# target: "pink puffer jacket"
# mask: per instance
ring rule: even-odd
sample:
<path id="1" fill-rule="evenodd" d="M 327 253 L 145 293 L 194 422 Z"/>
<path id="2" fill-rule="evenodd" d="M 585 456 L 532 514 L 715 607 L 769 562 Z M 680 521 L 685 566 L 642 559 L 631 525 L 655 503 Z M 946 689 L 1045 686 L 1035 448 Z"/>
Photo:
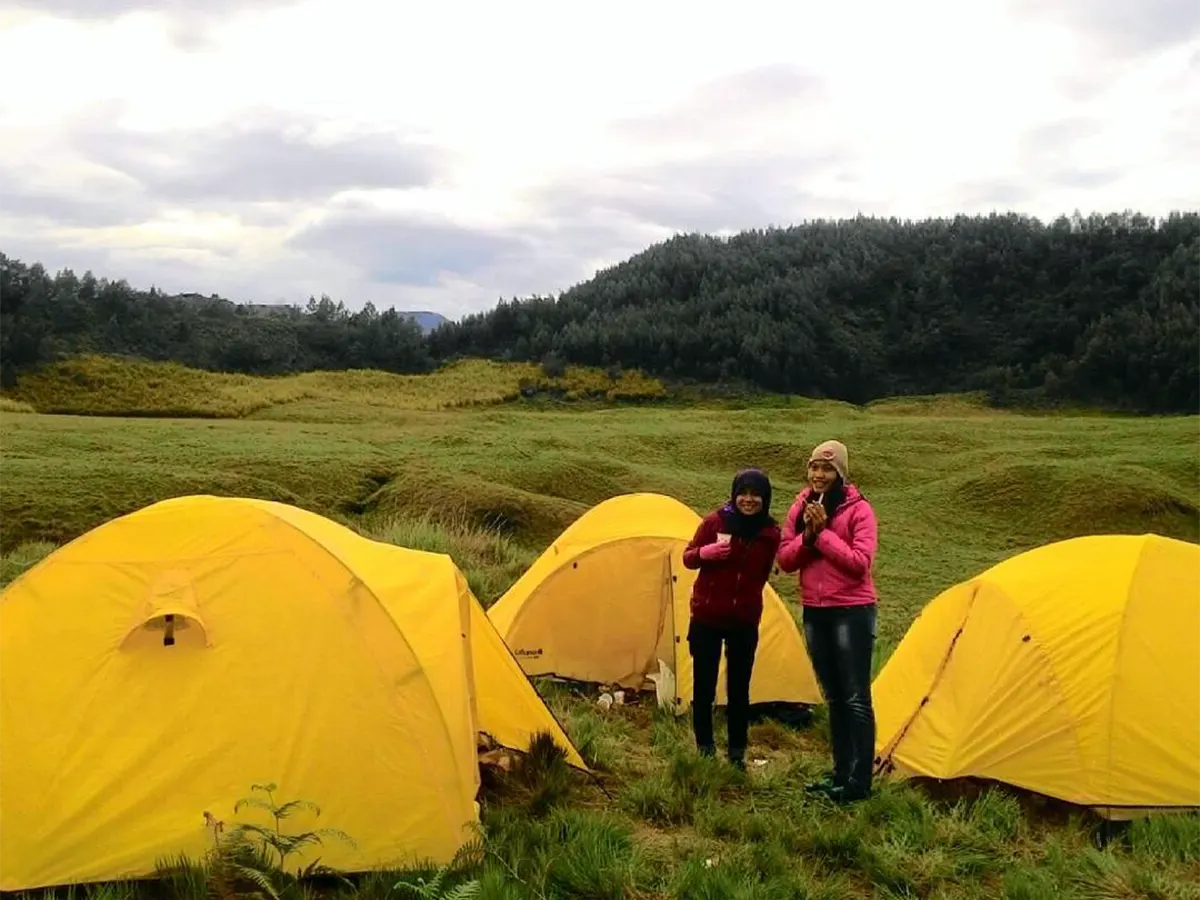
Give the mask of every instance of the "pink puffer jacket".
<path id="1" fill-rule="evenodd" d="M 777 561 L 782 572 L 798 572 L 801 598 L 803 605 L 817 607 L 866 605 L 878 601 L 871 571 L 877 547 L 877 521 L 873 508 L 854 485 L 846 484 L 844 499 L 827 526 L 820 531 L 812 545 L 804 544 L 802 511 L 812 489 L 808 487 L 798 495 L 785 520 Z"/>

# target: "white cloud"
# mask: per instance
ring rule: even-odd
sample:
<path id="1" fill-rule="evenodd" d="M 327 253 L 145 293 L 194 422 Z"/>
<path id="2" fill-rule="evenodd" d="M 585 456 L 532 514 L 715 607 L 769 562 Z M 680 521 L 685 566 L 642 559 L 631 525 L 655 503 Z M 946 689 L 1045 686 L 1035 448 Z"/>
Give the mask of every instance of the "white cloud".
<path id="1" fill-rule="evenodd" d="M 754 0 L 719 12 L 674 0 L 642 5 L 620 0 L 595 9 L 545 0 L 388 5 L 369 0 L 142 0 L 29 0 L 0 13 L 0 81 L 22 86 L 0 98 L 0 250 L 27 259 L 163 287 L 271 301 L 327 292 L 349 303 L 432 307 L 452 315 L 489 305 L 499 297 L 561 290 L 676 230 L 728 230 L 861 212 L 914 217 L 1011 208 L 1037 215 L 1132 208 L 1155 215 L 1200 205 L 1200 182 L 1194 162 L 1200 136 L 1200 7 L 1180 0 L 1038 0 L 930 0 L 829 3 Z"/>

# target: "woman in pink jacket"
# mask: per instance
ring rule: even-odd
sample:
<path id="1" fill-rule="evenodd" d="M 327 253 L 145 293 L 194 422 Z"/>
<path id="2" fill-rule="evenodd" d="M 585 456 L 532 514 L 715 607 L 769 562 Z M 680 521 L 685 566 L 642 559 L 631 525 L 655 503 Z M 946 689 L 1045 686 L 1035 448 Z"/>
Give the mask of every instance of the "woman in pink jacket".
<path id="1" fill-rule="evenodd" d="M 871 505 L 848 479 L 848 451 L 839 441 L 827 441 L 814 448 L 808 464 L 808 486 L 798 495 L 785 520 L 777 563 L 783 572 L 799 572 L 805 638 L 810 658 L 828 707 L 834 765 L 831 773 L 822 781 L 806 786 L 810 792 L 822 793 L 839 802 L 857 801 L 870 795 L 874 759 L 875 721 L 871 697 L 871 670 L 876 628 L 877 597 L 871 573 L 877 546 L 877 520 Z"/>

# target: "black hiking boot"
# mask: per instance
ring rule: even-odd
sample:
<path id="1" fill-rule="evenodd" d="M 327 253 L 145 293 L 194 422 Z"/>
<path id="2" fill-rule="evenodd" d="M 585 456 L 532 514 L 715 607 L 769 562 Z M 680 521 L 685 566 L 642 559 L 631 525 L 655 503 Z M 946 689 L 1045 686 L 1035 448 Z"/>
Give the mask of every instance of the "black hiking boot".
<path id="1" fill-rule="evenodd" d="M 831 788 L 827 793 L 828 798 L 836 803 L 845 804 L 857 802 L 867 799 L 871 794 L 870 787 L 854 783 L 849 783 Z"/>
<path id="2" fill-rule="evenodd" d="M 817 781 L 809 783 L 804 786 L 804 791 L 809 794 L 823 794 L 827 795 L 833 790 L 839 787 L 839 783 L 832 774 L 828 774 Z"/>

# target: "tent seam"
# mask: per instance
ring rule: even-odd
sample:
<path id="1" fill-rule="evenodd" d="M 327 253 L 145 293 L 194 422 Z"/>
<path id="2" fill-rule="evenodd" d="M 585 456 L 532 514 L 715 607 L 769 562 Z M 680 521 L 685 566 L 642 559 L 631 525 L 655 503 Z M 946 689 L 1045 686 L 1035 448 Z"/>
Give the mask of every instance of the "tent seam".
<path id="1" fill-rule="evenodd" d="M 934 692 L 940 684 L 958 641 L 964 631 L 974 607 L 975 601 L 980 589 L 980 583 L 976 581 L 968 607 L 952 638 L 935 674 L 916 709 L 908 718 L 899 730 L 886 754 L 881 754 L 876 765 L 877 771 L 882 771 L 883 767 L 894 759 L 903 741 L 912 727 L 923 712 L 925 706 L 932 698 Z"/>
<path id="2" fill-rule="evenodd" d="M 1112 728 L 1115 705 L 1115 689 L 1109 689 L 1106 728 L 1106 770 L 1109 782 L 1105 784 L 1105 796 L 1112 797 L 1111 785 L 1113 756 Z M 1124 648 L 1125 623 L 1129 610 L 1131 589 L 1126 595 L 1122 608 L 1117 633 L 1117 643 L 1113 656 L 1111 685 L 1115 688 L 1115 675 L 1120 669 L 1121 654 Z M 1144 535 L 1130 571 L 1130 586 L 1141 565 L 1148 543 L 1148 538 Z"/>
<path id="3" fill-rule="evenodd" d="M 595 544 L 572 556 L 564 556 L 560 564 L 556 566 L 542 578 L 538 586 L 526 596 L 520 608 L 514 616 L 509 626 L 510 631 L 515 630 L 519 623 L 528 612 L 529 606 L 529 601 L 537 590 L 541 588 L 549 578 L 561 572 L 568 563 L 573 563 L 609 547 L 630 541 L 653 540 L 662 540 L 679 541 L 686 545 L 687 541 L 676 536 L 648 534 L 634 535 L 614 538 Z"/>
<path id="4" fill-rule="evenodd" d="M 365 588 L 371 597 L 379 606 L 385 617 L 410 653 L 416 663 L 420 678 L 424 681 L 439 712 L 439 717 L 450 748 L 454 747 L 454 739 L 450 732 L 443 708 L 438 699 L 419 656 L 372 586 L 365 581 L 346 561 L 339 553 L 331 548 L 319 538 L 274 512 L 271 508 L 254 503 L 253 505 L 263 513 L 271 521 L 280 523 L 293 532 L 312 541 L 328 553 L 351 578 L 352 582 Z M 442 561 L 449 561 L 453 566 L 453 560 L 444 554 L 429 553 L 430 556 L 437 557 Z M 394 693 L 394 685 L 389 685 L 389 695 Z M 386 675 L 375 663 L 375 668 L 382 675 Z M 371 540 L 360 535 L 354 535 L 361 540 Z M 459 775 L 463 774 L 455 762 L 455 768 Z M 420 552 L 398 547 L 398 549 Z M 451 753 L 451 759 L 456 757 Z"/>
<path id="5" fill-rule="evenodd" d="M 1034 638 L 1035 630 L 1031 627 L 1027 618 L 1016 603 L 1011 598 L 1005 590 L 1000 592 L 1013 609 L 1022 627 L 1022 631 L 1030 636 L 1030 643 L 1037 649 L 1038 655 L 1042 658 L 1055 687 L 1059 698 L 1066 703 L 1066 692 L 1062 689 L 1063 681 L 1051 655 L 1047 652 L 1041 641 Z M 1076 710 L 1068 706 L 1071 711 L 1071 732 L 1078 771 L 1087 771 L 1085 760 L 1080 741 L 1079 724 L 1079 717 Z M 1079 804 L 1088 806 L 1093 804 Z"/>

